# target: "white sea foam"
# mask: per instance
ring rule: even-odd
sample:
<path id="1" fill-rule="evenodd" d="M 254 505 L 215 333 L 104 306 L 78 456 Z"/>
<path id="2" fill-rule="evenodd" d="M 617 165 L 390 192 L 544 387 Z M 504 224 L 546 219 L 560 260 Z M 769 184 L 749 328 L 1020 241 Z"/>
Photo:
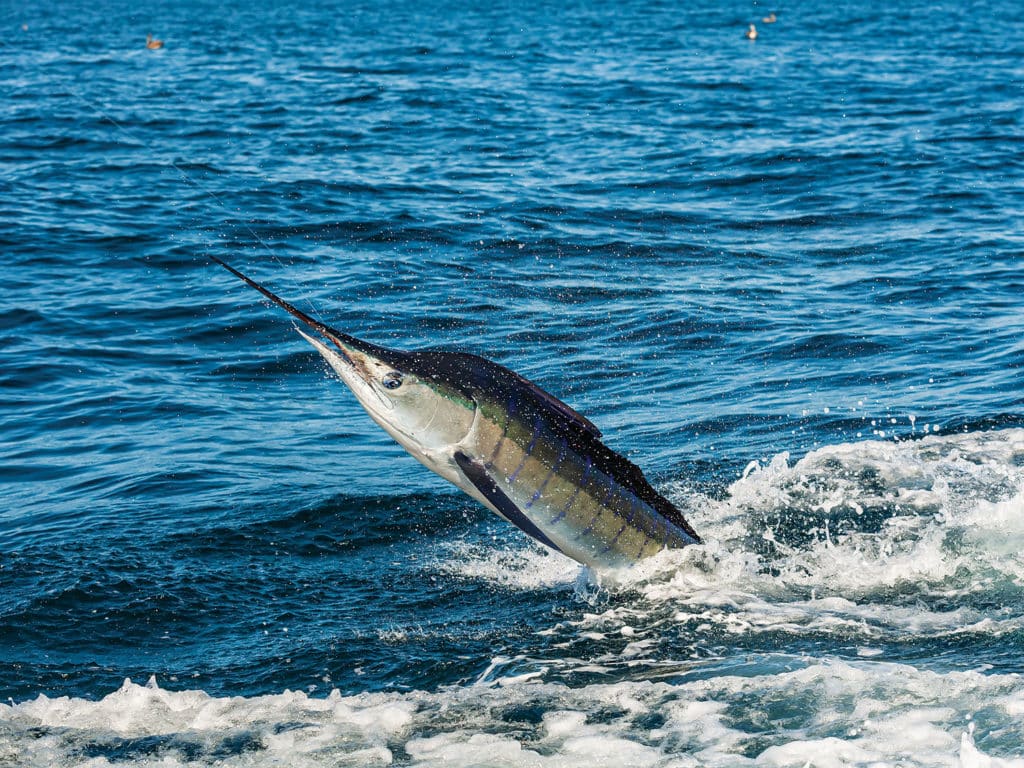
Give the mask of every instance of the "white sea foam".
<path id="1" fill-rule="evenodd" d="M 891 647 L 939 638 L 947 645 L 985 640 L 1024 630 L 1024 429 L 928 437 L 910 442 L 867 442 L 823 448 L 793 462 L 783 455 L 751 468 L 719 499 L 670 487 L 669 492 L 691 515 L 708 544 L 660 554 L 630 571 L 598 575 L 533 546 L 501 554 L 464 544 L 451 545 L 425 567 L 448 578 L 482 581 L 507 592 L 574 589 L 581 611 L 538 632 L 551 651 L 485 661 L 474 683 L 434 691 L 311 698 L 297 691 L 252 698 L 220 698 L 129 683 L 100 701 L 40 698 L 0 708 L 0 765 L 51 766 L 307 765 L 528 766 L 563 768 L 577 766 L 957 766 L 961 768 L 1024 768 L 1024 677 L 992 670 L 954 671 L 925 657 L 911 664 L 886 659 Z M 759 638 L 781 635 L 788 654 L 771 652 Z M 701 646 L 704 641 L 729 649 L 721 656 Z M 743 645 L 756 650 L 744 660 Z"/>
<path id="2" fill-rule="evenodd" d="M 519 548 L 499 549 L 497 543 L 490 547 L 480 547 L 458 541 L 442 548 L 432 567 L 443 574 L 460 578 L 487 582 L 506 589 L 521 590 L 549 589 L 570 586 L 587 577 L 581 574 L 581 567 L 574 561 L 537 544 L 530 542 Z"/>
<path id="3" fill-rule="evenodd" d="M 0 705 L 0 761 L 24 767 L 129 764 L 140 766 L 220 765 L 225 766 L 292 765 L 538 766 L 542 768 L 598 766 L 813 766 L 882 765 L 971 767 L 1024 765 L 1018 754 L 1023 735 L 1024 682 L 1019 676 L 924 672 L 908 666 L 862 661 L 850 663 L 806 659 L 802 668 L 771 675 L 721 676 L 679 684 L 632 682 L 578 687 L 527 682 L 459 687 L 432 693 L 337 695 L 315 700 L 299 692 L 251 698 L 216 698 L 194 691 L 176 692 L 130 683 L 99 701 L 40 698 L 16 705 Z"/>
<path id="4" fill-rule="evenodd" d="M 995 588 L 1003 591 L 1006 604 L 1024 605 L 1024 429 L 928 436 L 918 440 L 899 442 L 868 441 L 821 448 L 792 463 L 784 453 L 764 465 L 752 465 L 721 500 L 674 487 L 667 490 L 695 522 L 707 544 L 662 553 L 629 570 L 597 575 L 537 546 L 500 553 L 461 545 L 438 559 L 438 568 L 449 575 L 484 581 L 512 591 L 574 586 L 584 597 L 597 583 L 614 591 L 639 592 L 643 601 L 578 622 L 577 633 L 616 631 L 647 615 L 662 621 L 667 607 L 677 612 L 678 621 L 700 620 L 719 630 L 736 634 L 760 632 L 854 634 L 864 643 L 895 637 L 985 634 L 998 635 L 1022 629 L 1024 617 L 1012 606 L 996 612 L 985 598 Z"/>

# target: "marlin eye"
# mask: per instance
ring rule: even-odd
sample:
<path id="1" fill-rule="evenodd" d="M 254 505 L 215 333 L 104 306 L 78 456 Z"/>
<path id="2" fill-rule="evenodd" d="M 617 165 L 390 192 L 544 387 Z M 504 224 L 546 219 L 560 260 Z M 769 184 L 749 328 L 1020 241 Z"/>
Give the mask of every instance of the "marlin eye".
<path id="1" fill-rule="evenodd" d="M 395 390 L 402 386 L 402 375 L 398 372 L 390 372 L 383 377 L 382 384 L 387 390 Z"/>

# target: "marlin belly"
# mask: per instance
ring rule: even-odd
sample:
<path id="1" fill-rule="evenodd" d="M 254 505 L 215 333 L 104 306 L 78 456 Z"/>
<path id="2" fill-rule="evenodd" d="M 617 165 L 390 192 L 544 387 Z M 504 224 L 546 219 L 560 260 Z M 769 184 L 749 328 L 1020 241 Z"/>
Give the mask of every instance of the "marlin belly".
<path id="1" fill-rule="evenodd" d="M 466 450 L 478 472 L 485 472 L 494 487 L 483 490 L 494 510 L 544 543 L 585 564 L 612 567 L 632 564 L 665 548 L 677 548 L 700 541 L 654 507 L 669 505 L 644 480 L 638 469 L 596 440 L 561 429 L 538 412 L 509 413 L 510 408 L 484 408 Z"/>

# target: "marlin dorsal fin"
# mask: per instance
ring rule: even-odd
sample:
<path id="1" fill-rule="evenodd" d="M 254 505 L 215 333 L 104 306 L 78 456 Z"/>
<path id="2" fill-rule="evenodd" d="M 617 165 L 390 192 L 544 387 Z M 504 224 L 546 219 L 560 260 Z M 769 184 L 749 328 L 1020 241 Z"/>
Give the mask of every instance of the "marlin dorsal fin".
<path id="1" fill-rule="evenodd" d="M 596 438 L 602 438 L 600 430 L 588 419 L 583 416 L 573 408 L 524 377 L 510 370 L 506 369 L 513 376 L 532 394 L 540 406 L 552 413 L 560 419 L 567 420 L 576 427 Z"/>
<path id="2" fill-rule="evenodd" d="M 504 366 L 474 354 L 440 349 L 431 349 L 410 353 L 413 359 L 423 363 L 432 376 L 462 390 L 467 396 L 472 397 L 479 390 L 489 391 L 493 394 L 502 391 L 514 391 L 520 395 L 524 394 L 537 409 L 552 416 L 554 421 L 563 425 L 568 432 L 581 431 L 596 439 L 601 439 L 601 432 L 594 424 L 571 407 L 521 375 Z"/>

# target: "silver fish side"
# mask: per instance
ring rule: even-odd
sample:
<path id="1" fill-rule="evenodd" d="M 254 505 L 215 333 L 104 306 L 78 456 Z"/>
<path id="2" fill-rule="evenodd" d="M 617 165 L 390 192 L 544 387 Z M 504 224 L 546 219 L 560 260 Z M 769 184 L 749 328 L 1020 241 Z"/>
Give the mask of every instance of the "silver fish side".
<path id="1" fill-rule="evenodd" d="M 478 408 L 472 431 L 460 445 L 456 461 L 488 506 L 541 542 L 585 564 L 611 568 L 629 565 L 663 550 L 701 542 L 680 511 L 652 487 L 637 466 L 606 446 L 594 425 L 567 406 L 513 372 L 481 357 L 460 355 L 457 377 Z"/>

